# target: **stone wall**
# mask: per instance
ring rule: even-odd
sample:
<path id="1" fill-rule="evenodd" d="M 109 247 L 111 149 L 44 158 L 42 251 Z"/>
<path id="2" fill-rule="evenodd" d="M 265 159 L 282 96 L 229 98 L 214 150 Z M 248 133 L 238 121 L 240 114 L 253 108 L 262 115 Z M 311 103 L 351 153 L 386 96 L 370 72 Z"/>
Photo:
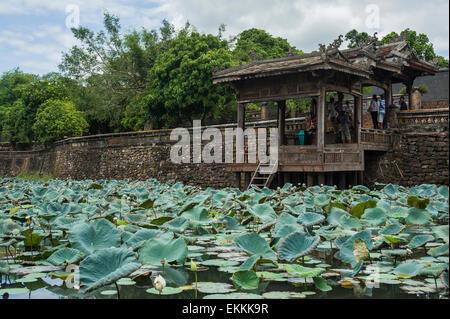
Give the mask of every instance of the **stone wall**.
<path id="1" fill-rule="evenodd" d="M 405 186 L 412 186 L 426 183 L 431 184 L 436 184 L 449 185 L 449 132 L 448 125 L 420 125 L 420 132 L 418 127 L 410 126 L 396 133 L 394 137 L 395 140 L 393 149 L 387 153 L 371 152 L 367 152 L 365 156 L 365 184 L 372 186 L 374 182 L 387 183 L 393 183 Z"/>
<path id="2" fill-rule="evenodd" d="M 0 151 L 0 176 L 16 176 L 19 172 L 49 174 L 60 179 L 126 179 L 145 180 L 152 177 L 164 182 L 170 180 L 180 181 L 187 185 L 196 185 L 204 187 L 238 187 L 238 182 L 235 173 L 226 170 L 226 164 L 175 164 L 170 161 L 170 150 L 172 143 L 169 138 L 169 131 L 156 131 L 154 132 L 137 132 L 72 138 L 56 143 L 51 149 L 39 149 L 24 152 Z M 391 183 L 409 186 L 425 183 L 449 184 L 449 149 L 448 110 L 445 115 L 446 122 L 431 124 L 407 124 L 397 129 L 394 135 L 396 141 L 392 150 L 386 153 L 380 152 L 365 152 L 365 184 L 371 186 L 374 182 Z"/>

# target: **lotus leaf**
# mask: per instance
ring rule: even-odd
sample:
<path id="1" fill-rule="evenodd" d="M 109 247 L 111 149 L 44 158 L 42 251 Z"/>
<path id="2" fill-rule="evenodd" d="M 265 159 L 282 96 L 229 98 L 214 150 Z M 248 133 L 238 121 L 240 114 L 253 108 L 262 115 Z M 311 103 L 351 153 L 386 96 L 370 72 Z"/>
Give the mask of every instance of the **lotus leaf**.
<path id="1" fill-rule="evenodd" d="M 302 214 L 298 217 L 297 221 L 302 225 L 306 227 L 308 227 L 313 225 L 320 224 L 325 218 L 325 216 L 320 214 L 309 212 Z"/>
<path id="2" fill-rule="evenodd" d="M 420 209 L 413 207 L 408 210 L 408 215 L 406 218 L 406 223 L 408 224 L 425 225 L 430 224 L 432 219 L 431 218 L 430 213 L 424 209 Z"/>
<path id="3" fill-rule="evenodd" d="M 433 241 L 434 239 L 435 238 L 431 235 L 415 235 L 410 241 L 407 246 L 411 249 L 414 249 L 419 247 L 430 241 Z"/>
<path id="4" fill-rule="evenodd" d="M 72 264 L 76 263 L 82 259 L 84 254 L 80 251 L 76 249 L 70 248 L 62 248 L 53 253 L 47 260 L 48 261 L 52 264 L 56 266 L 67 264 Z"/>
<path id="5" fill-rule="evenodd" d="M 429 250 L 428 249 L 428 254 L 434 257 L 446 255 L 450 254 L 449 253 L 449 243 L 447 243 L 440 246 L 433 248 Z"/>
<path id="6" fill-rule="evenodd" d="M 294 276 L 298 276 L 304 278 L 312 278 L 320 276 L 320 275 L 326 271 L 326 269 L 318 267 L 313 268 L 307 267 L 302 266 L 297 264 L 286 264 L 282 266 L 285 271 Z"/>
<path id="7" fill-rule="evenodd" d="M 80 281 L 83 286 L 80 291 L 84 293 L 97 289 L 115 282 L 121 278 L 127 276 L 142 266 L 137 262 L 135 253 L 123 248 L 108 248 L 99 250 L 90 255 L 80 263 L 79 271 L 80 277 Z"/>
<path id="8" fill-rule="evenodd" d="M 69 230 L 69 238 L 73 248 L 77 249 L 87 255 L 104 248 L 119 247 L 121 239 L 120 231 L 115 228 L 113 224 L 104 219 L 99 219 L 92 223 L 82 223 L 76 224 Z"/>
<path id="9" fill-rule="evenodd" d="M 275 212 L 271 206 L 267 204 L 258 204 L 252 207 L 248 206 L 248 211 L 255 217 L 259 219 L 264 223 L 269 223 L 274 221 L 277 217 L 276 213 Z"/>
<path id="10" fill-rule="evenodd" d="M 381 224 L 385 223 L 387 217 L 384 209 L 377 207 L 375 208 L 370 208 L 366 209 L 364 213 L 361 217 L 361 219 L 365 221 L 368 224 L 373 226 L 377 226 Z"/>
<path id="11" fill-rule="evenodd" d="M 139 260 L 142 264 L 149 265 L 161 265 L 161 261 L 165 260 L 165 261 L 169 263 L 175 261 L 179 264 L 184 264 L 185 261 L 188 254 L 188 249 L 186 244 L 183 238 L 178 238 L 173 240 L 165 237 L 161 237 L 159 238 L 155 237 L 146 241 L 143 246 L 139 250 Z"/>
<path id="12" fill-rule="evenodd" d="M 298 232 L 292 233 L 287 236 L 280 241 L 278 248 L 278 255 L 281 260 L 286 260 L 290 262 L 297 260 L 299 258 L 308 254 L 314 250 L 320 242 L 320 236 L 310 236 L 303 232 Z"/>
<path id="13" fill-rule="evenodd" d="M 426 266 L 416 261 L 408 261 L 402 263 L 396 267 L 393 271 L 393 273 L 397 275 L 413 277 L 419 274 L 419 272 Z"/>
<path id="14" fill-rule="evenodd" d="M 269 259 L 276 260 L 276 255 L 264 238 L 254 233 L 249 233 L 240 236 L 234 239 L 237 246 L 246 252 L 251 255 L 256 255 L 264 257 L 265 259 Z"/>
<path id="15" fill-rule="evenodd" d="M 234 285 L 240 289 L 248 290 L 252 290 L 257 289 L 259 284 L 259 280 L 255 272 L 251 271 L 238 271 L 233 274 L 232 278 Z"/>

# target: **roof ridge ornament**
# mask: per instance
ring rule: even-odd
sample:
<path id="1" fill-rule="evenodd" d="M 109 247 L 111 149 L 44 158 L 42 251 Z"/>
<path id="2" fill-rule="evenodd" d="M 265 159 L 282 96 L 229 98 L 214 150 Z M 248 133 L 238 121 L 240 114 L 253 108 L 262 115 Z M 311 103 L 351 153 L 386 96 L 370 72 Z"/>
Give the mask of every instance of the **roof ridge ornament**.
<path id="1" fill-rule="evenodd" d="M 327 46 L 324 45 L 319 43 L 319 51 L 322 59 L 326 60 L 331 51 L 338 51 L 339 47 L 342 45 L 343 41 L 343 35 L 341 34 L 340 36 Z"/>

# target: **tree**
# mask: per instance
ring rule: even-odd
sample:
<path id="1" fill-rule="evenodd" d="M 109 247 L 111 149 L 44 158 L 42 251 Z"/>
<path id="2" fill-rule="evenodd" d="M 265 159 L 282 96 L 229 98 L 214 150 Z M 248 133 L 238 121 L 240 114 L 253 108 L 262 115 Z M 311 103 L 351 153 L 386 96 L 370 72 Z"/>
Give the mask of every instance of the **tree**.
<path id="1" fill-rule="evenodd" d="M 350 31 L 345 35 L 345 40 L 350 41 L 348 45 L 349 48 L 354 48 L 358 46 L 359 44 L 367 41 L 370 40 L 371 36 L 368 33 L 364 32 L 359 32 L 355 29 L 354 29 Z"/>
<path id="2" fill-rule="evenodd" d="M 33 143 L 34 139 L 34 135 L 32 129 L 34 123 L 37 110 L 43 103 L 50 99 L 61 99 L 66 98 L 69 94 L 68 88 L 57 74 L 49 74 L 42 77 L 36 76 L 32 82 L 18 86 L 13 90 L 15 100 L 11 106 L 7 106 L 2 124 L 2 134 L 11 144 L 25 146 Z"/>
<path id="3" fill-rule="evenodd" d="M 168 50 L 158 56 L 150 73 L 152 80 L 149 94 L 142 99 L 142 105 L 148 109 L 154 127 L 174 127 L 178 125 L 197 118 L 203 120 L 214 115 L 214 110 L 235 101 L 235 91 L 228 85 L 223 86 L 213 85 L 212 76 L 214 70 L 231 67 L 237 64 L 230 52 L 227 41 L 221 40 L 216 36 L 201 34 L 191 29 L 189 24 L 179 32 L 176 37 L 168 42 Z"/>
<path id="4" fill-rule="evenodd" d="M 290 52 L 298 54 L 303 54 L 303 52 L 290 45 L 287 40 L 279 37 L 274 37 L 265 31 L 263 30 L 253 28 L 253 29 L 246 30 L 238 35 L 236 45 L 233 51 L 235 58 L 245 63 L 252 61 L 254 59 L 263 59 L 280 58 L 289 54 Z"/>
<path id="5" fill-rule="evenodd" d="M 75 37 L 79 40 L 81 44 L 73 47 L 63 55 L 60 70 L 70 78 L 78 81 L 82 86 L 77 92 L 77 96 L 73 98 L 78 108 L 85 112 L 91 127 L 91 134 L 142 128 L 143 122 L 123 118 L 135 112 L 137 97 L 143 98 L 148 93 L 151 80 L 148 72 L 153 66 L 158 55 L 167 49 L 167 42 L 173 37 L 174 27 L 164 19 L 160 31 L 143 29 L 139 31 L 134 30 L 127 33 L 121 33 L 119 18 L 106 12 L 104 16 L 104 30 L 96 32 L 84 27 L 72 30 Z"/>
<path id="6" fill-rule="evenodd" d="M 41 105 L 37 113 L 35 122 L 32 128 L 35 135 L 43 144 L 47 145 L 63 138 L 66 137 L 82 136 L 89 126 L 86 120 L 85 120 L 82 112 L 77 111 L 73 103 L 69 101 L 55 100 L 49 100 Z"/>

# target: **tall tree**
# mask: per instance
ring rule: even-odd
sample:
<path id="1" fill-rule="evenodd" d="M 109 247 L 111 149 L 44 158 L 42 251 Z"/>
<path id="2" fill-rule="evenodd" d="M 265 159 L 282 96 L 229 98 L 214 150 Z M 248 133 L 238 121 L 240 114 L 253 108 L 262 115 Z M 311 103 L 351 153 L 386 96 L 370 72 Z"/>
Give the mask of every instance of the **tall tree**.
<path id="1" fill-rule="evenodd" d="M 235 101 L 235 93 L 232 87 L 212 85 L 212 72 L 218 68 L 227 68 L 237 64 L 229 50 L 227 41 L 220 40 L 218 36 L 201 34 L 193 30 L 188 24 L 184 29 L 179 32 L 176 37 L 168 42 L 168 50 L 158 56 L 150 73 L 152 80 L 150 88 L 150 94 L 145 97 L 142 102 L 148 109 L 155 127 L 173 127 L 194 119 L 205 119 L 213 116 L 214 110 Z"/>
<path id="2" fill-rule="evenodd" d="M 279 37 L 274 37 L 264 30 L 253 28 L 244 31 L 238 35 L 236 45 L 233 51 L 234 56 L 239 60 L 245 63 L 249 62 L 255 59 L 267 59 L 283 57 L 290 53 L 302 54 L 303 52 L 290 45 L 287 40 Z"/>

